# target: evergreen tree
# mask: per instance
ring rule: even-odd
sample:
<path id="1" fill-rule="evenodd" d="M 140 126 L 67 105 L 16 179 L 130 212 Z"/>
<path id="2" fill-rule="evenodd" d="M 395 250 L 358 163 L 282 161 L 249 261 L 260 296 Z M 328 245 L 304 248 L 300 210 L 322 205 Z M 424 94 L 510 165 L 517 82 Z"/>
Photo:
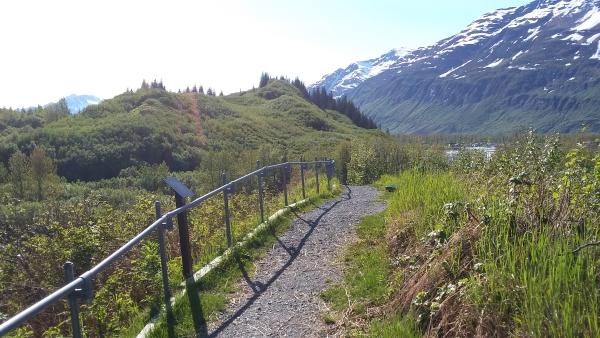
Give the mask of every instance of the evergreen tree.
<path id="1" fill-rule="evenodd" d="M 292 83 L 302 94 L 304 98 L 308 99 L 310 95 L 309 94 L 307 89 L 303 82 L 297 77 L 296 77 Z"/>
<path id="2" fill-rule="evenodd" d="M 198 91 L 200 94 L 204 94 L 204 89 L 202 85 L 201 84 L 198 90 Z"/>
<path id="3" fill-rule="evenodd" d="M 57 103 L 50 104 L 45 108 L 46 118 L 46 122 L 51 122 L 55 121 L 59 119 L 70 115 L 70 111 L 67 103 L 65 98 L 61 98 Z"/>
<path id="4" fill-rule="evenodd" d="M 149 86 L 145 80 L 143 80 L 141 87 L 141 89 L 148 89 L 149 87 Z"/>
<path id="5" fill-rule="evenodd" d="M 259 84 L 259 88 L 262 88 L 266 86 L 270 80 L 270 77 L 268 73 L 264 72 L 261 75 L 261 76 Z"/>
<path id="6" fill-rule="evenodd" d="M 25 196 L 27 182 L 27 178 L 29 175 L 30 166 L 28 157 L 20 151 L 18 151 L 12 155 L 9 160 L 9 181 L 11 184 L 14 194 L 16 198 L 23 199 Z"/>
<path id="7" fill-rule="evenodd" d="M 45 196 L 45 191 L 47 186 L 50 182 L 50 177 L 56 176 L 56 167 L 52 159 L 48 157 L 43 149 L 39 148 L 35 148 L 30 156 L 29 161 L 31 168 L 31 173 L 35 190 L 35 197 L 37 201 L 43 200 Z"/>
<path id="8" fill-rule="evenodd" d="M 198 91 L 197 87 L 195 84 L 192 89 L 192 93 L 197 93 Z"/>

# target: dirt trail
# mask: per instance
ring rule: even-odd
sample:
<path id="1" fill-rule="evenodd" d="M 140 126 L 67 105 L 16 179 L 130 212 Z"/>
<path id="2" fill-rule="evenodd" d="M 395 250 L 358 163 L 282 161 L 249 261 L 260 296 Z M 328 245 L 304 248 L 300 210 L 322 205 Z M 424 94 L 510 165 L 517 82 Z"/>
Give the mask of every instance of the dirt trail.
<path id="1" fill-rule="evenodd" d="M 183 95 L 188 110 L 193 120 L 195 128 L 196 134 L 199 136 L 204 135 L 201 120 L 201 113 L 198 104 L 198 95 L 194 93 L 191 93 Z"/>
<path id="2" fill-rule="evenodd" d="M 345 188 L 340 197 L 314 210 L 297 216 L 290 229 L 278 238 L 276 243 L 268 253 L 255 264 L 256 271 L 245 277 L 240 283 L 240 290 L 216 322 L 209 327 L 210 337 L 317 337 L 326 335 L 327 327 L 321 317 L 326 307 L 319 295 L 332 282 L 340 280 L 342 273 L 340 267 L 335 264 L 335 259 L 342 252 L 342 248 L 355 238 L 355 227 L 364 216 L 382 211 L 385 205 L 378 199 L 379 193 L 372 187 L 353 186 Z"/>

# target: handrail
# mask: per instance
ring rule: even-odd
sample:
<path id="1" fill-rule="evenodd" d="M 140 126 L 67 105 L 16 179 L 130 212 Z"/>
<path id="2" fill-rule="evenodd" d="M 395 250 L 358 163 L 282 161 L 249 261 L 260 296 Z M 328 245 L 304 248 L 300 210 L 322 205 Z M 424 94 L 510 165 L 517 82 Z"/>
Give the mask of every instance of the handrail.
<path id="1" fill-rule="evenodd" d="M 47 296 L 0 324 L 0 337 L 19 327 L 34 316 L 63 299 L 71 299 L 84 298 L 88 301 L 93 301 L 92 281 L 95 276 L 106 269 L 116 261 L 129 252 L 137 245 L 156 230 L 162 231 L 170 225 L 174 217 L 187 211 L 199 205 L 213 196 L 223 192 L 227 192 L 230 188 L 255 176 L 262 177 L 265 172 L 281 168 L 285 170 L 292 165 L 301 165 L 302 187 L 304 196 L 304 168 L 310 165 L 314 165 L 318 180 L 318 171 L 322 163 L 327 169 L 327 177 L 330 181 L 336 161 L 330 160 L 316 160 L 314 161 L 291 161 L 262 167 L 256 170 L 227 183 L 201 196 L 182 206 L 172 210 L 161 216 L 157 214 L 157 219 L 150 225 L 110 255 L 81 275 Z M 73 324 L 73 337 L 80 337 L 79 325 Z M 78 310 L 71 309 L 72 319 L 79 323 Z M 167 276 L 163 275 L 163 284 L 168 285 L 168 281 L 164 280 Z M 259 192 L 262 212 L 262 193 Z M 284 189 L 286 196 L 286 207 L 287 205 L 287 191 Z M 259 179 L 259 191 L 261 188 L 261 183 Z M 287 182 L 283 181 L 284 188 Z M 77 307 L 76 301 L 72 302 Z M 159 236 L 159 240 L 163 237 Z"/>

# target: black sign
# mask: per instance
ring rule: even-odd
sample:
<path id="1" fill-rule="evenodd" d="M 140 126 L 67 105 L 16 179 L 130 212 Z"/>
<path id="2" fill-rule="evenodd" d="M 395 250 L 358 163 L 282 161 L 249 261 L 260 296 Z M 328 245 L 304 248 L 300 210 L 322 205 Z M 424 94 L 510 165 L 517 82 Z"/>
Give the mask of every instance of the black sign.
<path id="1" fill-rule="evenodd" d="M 187 187 L 175 177 L 167 177 L 164 181 L 170 188 L 174 190 L 176 194 L 184 198 L 194 196 L 194 193 Z"/>

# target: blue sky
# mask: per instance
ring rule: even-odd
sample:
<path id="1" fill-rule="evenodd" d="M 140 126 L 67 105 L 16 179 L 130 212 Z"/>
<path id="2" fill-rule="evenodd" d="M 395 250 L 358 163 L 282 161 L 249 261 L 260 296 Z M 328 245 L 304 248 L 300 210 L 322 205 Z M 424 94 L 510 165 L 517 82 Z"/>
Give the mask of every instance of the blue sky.
<path id="1" fill-rule="evenodd" d="M 527 4 L 527 0 L 423 0 L 417 1 L 393 0 L 306 0 L 302 1 L 266 0 L 229 0 L 207 1 L 181 0 L 162 1 L 148 0 L 87 0 L 21 0 L 0 2 L 0 41 L 4 56 L 0 64 L 0 106 L 20 107 L 46 103 L 73 93 L 96 95 L 107 99 L 129 88 L 137 88 L 143 79 L 162 79 L 171 91 L 198 83 L 226 93 L 250 88 L 257 84 L 261 71 L 267 71 L 273 75 L 298 76 L 308 84 L 316 81 L 325 74 L 354 61 L 376 57 L 393 48 L 426 46 L 459 32 L 471 22 L 486 12 L 499 8 Z"/>
<path id="2" fill-rule="evenodd" d="M 298 36 L 311 37 L 324 45 L 332 44 L 337 48 L 350 51 L 360 49 L 365 50 L 365 56 L 373 56 L 373 53 L 382 52 L 394 47 L 418 47 L 431 44 L 460 31 L 471 22 L 485 13 L 496 9 L 527 4 L 532 0 L 382 0 L 375 1 L 337 0 L 320 1 L 318 0 L 290 1 L 265 0 L 256 2 L 246 7 L 253 15 L 265 17 L 281 26 L 303 27 Z"/>

